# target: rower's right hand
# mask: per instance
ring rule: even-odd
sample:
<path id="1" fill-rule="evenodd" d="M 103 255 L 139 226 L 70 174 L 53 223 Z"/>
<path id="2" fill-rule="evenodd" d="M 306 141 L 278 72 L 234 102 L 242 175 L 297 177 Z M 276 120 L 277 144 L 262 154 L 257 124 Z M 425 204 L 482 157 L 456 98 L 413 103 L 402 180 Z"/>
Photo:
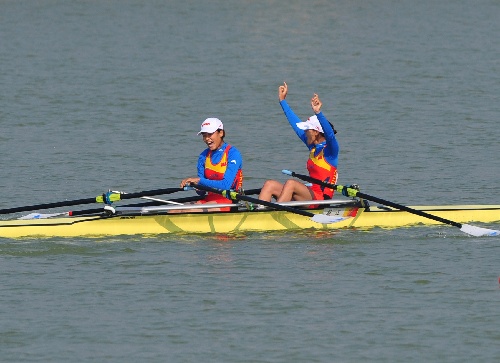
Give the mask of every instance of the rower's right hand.
<path id="1" fill-rule="evenodd" d="M 190 186 L 191 182 L 192 183 L 196 184 L 199 183 L 200 179 L 199 177 L 188 177 L 190 178 L 183 179 L 180 184 L 180 187 L 183 188 L 186 186 Z"/>
<path id="2" fill-rule="evenodd" d="M 284 82 L 284 83 L 281 87 L 280 85 L 278 91 L 279 101 L 284 101 L 287 95 L 287 90 L 288 88 L 286 82 Z"/>

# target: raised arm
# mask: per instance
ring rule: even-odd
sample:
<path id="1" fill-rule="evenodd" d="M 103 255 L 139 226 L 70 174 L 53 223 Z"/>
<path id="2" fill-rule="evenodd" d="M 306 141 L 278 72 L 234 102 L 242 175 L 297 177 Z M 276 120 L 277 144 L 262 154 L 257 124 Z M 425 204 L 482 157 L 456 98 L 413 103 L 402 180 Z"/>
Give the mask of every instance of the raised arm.
<path id="1" fill-rule="evenodd" d="M 311 105 L 312 109 L 318 118 L 319 121 L 324 132 L 325 138 L 327 141 L 327 149 L 330 155 L 334 156 L 338 156 L 339 150 L 339 146 L 335 136 L 335 132 L 330 123 L 321 111 L 322 103 L 317 93 L 315 93 L 311 100 Z"/>
<path id="2" fill-rule="evenodd" d="M 290 107 L 285 99 L 287 95 L 288 89 L 286 82 L 284 82 L 283 85 L 279 86 L 278 91 L 278 95 L 280 104 L 287 119 L 293 129 L 297 135 L 304 143 L 307 147 L 307 138 L 304 131 L 300 129 L 295 125 L 300 122 L 301 122 L 300 118 L 296 115 Z"/>

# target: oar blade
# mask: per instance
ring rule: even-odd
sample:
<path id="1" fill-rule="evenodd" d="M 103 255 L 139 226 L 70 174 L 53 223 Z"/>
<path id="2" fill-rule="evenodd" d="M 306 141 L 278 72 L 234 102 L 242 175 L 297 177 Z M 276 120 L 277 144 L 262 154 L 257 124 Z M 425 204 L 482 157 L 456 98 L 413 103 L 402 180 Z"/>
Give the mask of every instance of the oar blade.
<path id="1" fill-rule="evenodd" d="M 464 223 L 460 229 L 463 232 L 476 237 L 489 236 L 500 236 L 500 231 L 496 230 L 493 230 L 479 227 L 465 224 Z"/>
<path id="2" fill-rule="evenodd" d="M 316 223 L 327 224 L 337 223 L 349 218 L 351 217 L 333 216 L 322 214 L 316 214 L 310 219 Z"/>

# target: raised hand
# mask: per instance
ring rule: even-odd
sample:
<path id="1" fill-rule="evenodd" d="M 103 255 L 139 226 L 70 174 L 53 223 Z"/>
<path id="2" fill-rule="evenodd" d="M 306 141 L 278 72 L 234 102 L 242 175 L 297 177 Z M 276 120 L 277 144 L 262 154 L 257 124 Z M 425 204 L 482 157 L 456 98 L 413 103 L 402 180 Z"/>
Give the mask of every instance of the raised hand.
<path id="1" fill-rule="evenodd" d="M 278 91 L 279 101 L 285 100 L 284 99 L 286 98 L 287 94 L 288 87 L 285 81 L 284 83 L 281 87 L 280 85 Z"/>
<path id="2" fill-rule="evenodd" d="M 311 100 L 311 106 L 315 114 L 317 114 L 321 111 L 322 103 L 317 94 L 314 94 L 314 95 Z"/>

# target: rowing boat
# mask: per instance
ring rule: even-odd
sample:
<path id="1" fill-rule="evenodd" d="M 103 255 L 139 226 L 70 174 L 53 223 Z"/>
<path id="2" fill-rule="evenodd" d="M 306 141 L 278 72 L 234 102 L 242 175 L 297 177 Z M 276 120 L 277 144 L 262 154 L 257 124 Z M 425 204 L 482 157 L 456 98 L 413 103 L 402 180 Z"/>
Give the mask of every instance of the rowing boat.
<path id="1" fill-rule="evenodd" d="M 232 204 L 232 210 L 228 212 L 211 212 L 222 205 L 203 205 L 205 212 L 191 212 L 187 206 L 163 205 L 148 207 L 116 207 L 111 214 L 105 211 L 81 216 L 70 216 L 36 219 L 0 220 L 0 237 L 6 238 L 41 237 L 91 237 L 137 235 L 153 235 L 183 233 L 192 234 L 220 233 L 287 231 L 310 229 L 324 230 L 343 229 L 399 228 L 420 225 L 437 225 L 441 222 L 405 211 L 383 206 L 369 206 L 365 201 L 358 199 L 342 200 L 315 201 L 318 205 L 312 209 L 305 203 L 291 202 L 279 204 L 303 209 L 315 214 L 338 216 L 337 223 L 318 223 L 306 216 L 284 210 L 276 210 L 265 208 L 253 210 L 246 203 Z M 484 223 L 500 223 L 500 205 L 444 205 L 442 206 L 411 206 L 412 209 L 461 223 L 475 222 Z M 177 209 L 183 209 L 183 213 L 171 213 Z"/>

